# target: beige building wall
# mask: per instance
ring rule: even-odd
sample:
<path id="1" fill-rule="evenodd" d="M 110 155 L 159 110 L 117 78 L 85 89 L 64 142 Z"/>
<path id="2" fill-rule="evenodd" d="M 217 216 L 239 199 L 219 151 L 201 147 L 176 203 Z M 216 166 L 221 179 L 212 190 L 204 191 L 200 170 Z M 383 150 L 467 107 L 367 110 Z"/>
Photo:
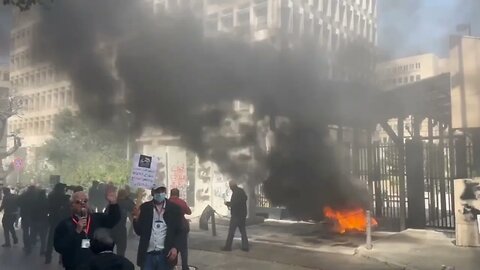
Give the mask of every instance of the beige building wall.
<path id="1" fill-rule="evenodd" d="M 394 87 L 411 83 L 445 73 L 449 72 L 448 58 L 442 58 L 430 53 L 401 58 L 382 63 L 377 66 L 377 72 L 381 86 L 386 90 L 394 88 Z"/>
<path id="2" fill-rule="evenodd" d="M 10 81 L 13 93 L 21 98 L 23 104 L 19 117 L 12 117 L 9 122 L 9 131 L 19 131 L 20 136 L 23 138 L 22 143 L 27 150 L 27 154 L 33 154 L 36 147 L 43 145 L 49 137 L 53 128 L 53 123 L 55 115 L 65 109 L 70 109 L 74 108 L 74 104 L 72 86 L 68 79 L 54 65 L 47 63 L 34 63 L 32 57 L 32 47 L 33 37 L 39 17 L 36 8 L 28 11 L 22 12 L 15 11 L 13 15 L 13 27 L 11 33 L 10 72 Z M 28 159 L 33 158 L 33 155 L 29 155 Z"/>
<path id="3" fill-rule="evenodd" d="M 480 128 L 480 37 L 466 37 L 452 37 L 450 45 L 450 59 L 451 81 L 452 86 L 451 93 L 452 128 Z"/>

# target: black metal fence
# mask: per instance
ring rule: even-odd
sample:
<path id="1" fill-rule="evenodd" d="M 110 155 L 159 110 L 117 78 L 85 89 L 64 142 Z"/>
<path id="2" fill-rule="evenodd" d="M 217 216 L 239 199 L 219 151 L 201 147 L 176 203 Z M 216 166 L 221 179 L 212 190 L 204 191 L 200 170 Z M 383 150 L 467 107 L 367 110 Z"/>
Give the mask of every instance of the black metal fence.
<path id="1" fill-rule="evenodd" d="M 357 146 L 350 144 L 344 144 L 344 160 L 343 164 L 344 170 L 369 187 L 372 196 L 371 207 L 373 212 L 385 229 L 396 230 L 400 229 L 401 203 L 401 182 L 405 183 L 405 215 L 407 219 L 407 228 L 413 224 L 418 227 L 419 221 L 409 223 L 408 219 L 414 219 L 418 212 L 422 215 L 421 222 L 423 227 L 450 229 L 455 228 L 453 179 L 472 176 L 473 154 L 473 146 L 464 137 L 459 144 L 457 138 L 447 136 L 418 142 L 417 150 L 413 149 L 417 156 L 415 160 L 419 160 L 420 172 L 414 182 L 408 178 L 408 159 L 412 159 L 407 148 L 402 162 L 399 146 L 393 142 L 381 143 L 373 143 L 369 145 Z M 272 207 L 262 191 L 261 186 L 256 189 L 258 207 Z"/>

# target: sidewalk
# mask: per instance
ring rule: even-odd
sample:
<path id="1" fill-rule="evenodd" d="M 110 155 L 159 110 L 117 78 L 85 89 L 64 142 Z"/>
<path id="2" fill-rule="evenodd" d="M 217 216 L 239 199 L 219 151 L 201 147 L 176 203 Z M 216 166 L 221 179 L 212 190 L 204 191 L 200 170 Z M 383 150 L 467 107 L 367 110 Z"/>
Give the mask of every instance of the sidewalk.
<path id="1" fill-rule="evenodd" d="M 295 266 L 305 269 L 338 270 L 386 270 L 401 269 L 400 267 L 392 266 L 385 263 L 369 260 L 354 254 L 357 247 L 364 243 L 363 236 L 359 235 L 341 236 L 326 235 L 318 234 L 314 224 L 300 223 L 268 223 L 246 227 L 251 249 L 249 253 L 240 250 L 240 240 L 238 232 L 235 239 L 232 252 L 220 252 L 220 248 L 224 245 L 228 227 L 221 225 L 217 225 L 217 236 L 213 237 L 210 231 L 198 231 L 198 224 L 192 223 L 191 228 L 189 247 L 193 250 L 200 250 L 215 253 L 225 254 L 229 258 L 244 258 L 246 263 L 250 260 L 261 261 L 267 261 L 284 265 L 290 265 L 290 269 L 296 269 Z M 336 243 L 336 237 L 341 237 L 342 241 Z M 250 268 L 254 270 L 263 268 Z M 322 238 L 328 238 L 322 242 Z"/>
<path id="2" fill-rule="evenodd" d="M 411 229 L 374 241 L 372 250 L 368 250 L 363 247 L 358 248 L 357 251 L 361 256 L 404 268 L 410 270 L 440 270 L 442 265 L 451 266 L 455 267 L 455 270 L 471 270 L 480 268 L 480 248 L 457 247 L 453 243 L 454 239 L 441 232 L 425 230 L 416 230 Z"/>
<path id="3" fill-rule="evenodd" d="M 266 244 L 276 246 L 286 247 L 310 251 L 322 252 L 347 255 L 355 255 L 356 249 L 365 244 L 366 238 L 364 233 L 353 234 L 351 233 L 342 235 L 329 232 L 324 229 L 322 223 L 295 222 L 291 221 L 267 220 L 264 223 L 248 226 L 247 229 L 248 238 L 251 243 Z M 228 222 L 221 222 L 217 223 L 217 235 L 216 239 L 223 239 L 217 244 L 224 245 L 222 241 L 226 239 L 228 227 Z M 198 228 L 198 223 L 195 221 L 191 223 L 191 238 L 196 237 L 211 236 L 211 231 L 200 231 Z M 375 240 L 394 234 L 389 232 L 374 232 L 372 238 Z M 240 240 L 238 230 L 236 239 Z"/>

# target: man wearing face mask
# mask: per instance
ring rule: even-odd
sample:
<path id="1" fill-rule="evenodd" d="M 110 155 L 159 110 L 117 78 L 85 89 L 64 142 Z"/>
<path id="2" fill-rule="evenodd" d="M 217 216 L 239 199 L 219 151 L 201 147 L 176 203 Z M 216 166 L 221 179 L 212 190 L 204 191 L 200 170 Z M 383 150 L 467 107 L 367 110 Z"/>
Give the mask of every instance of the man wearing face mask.
<path id="1" fill-rule="evenodd" d="M 171 270 L 177 262 L 177 250 L 181 243 L 182 231 L 182 213 L 180 207 L 166 199 L 166 186 L 153 186 L 151 192 L 153 200 L 143 203 L 139 208 L 135 208 L 133 212 L 133 224 L 135 233 L 140 236 L 137 258 L 137 264 L 143 270 Z"/>
<path id="2" fill-rule="evenodd" d="M 90 239 L 93 239 L 94 232 L 98 227 L 111 228 L 115 226 L 120 219 L 120 209 L 117 203 L 117 194 L 112 186 L 106 192 L 106 198 L 109 203 L 106 213 L 92 213 L 88 204 L 88 197 L 86 193 L 82 191 L 74 193 L 71 198 L 71 203 L 72 215 L 59 223 L 55 229 L 54 238 L 54 248 L 62 257 L 62 263 L 66 270 L 73 270 L 83 263 L 89 260 L 93 255 L 90 249 Z"/>

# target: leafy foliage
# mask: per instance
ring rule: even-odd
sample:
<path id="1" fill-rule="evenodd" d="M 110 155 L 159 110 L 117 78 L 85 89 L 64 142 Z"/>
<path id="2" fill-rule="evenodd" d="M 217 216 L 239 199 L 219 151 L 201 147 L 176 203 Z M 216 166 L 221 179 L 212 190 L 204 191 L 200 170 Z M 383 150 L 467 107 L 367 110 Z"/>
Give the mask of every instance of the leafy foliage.
<path id="1" fill-rule="evenodd" d="M 117 118 L 112 123 L 102 126 L 92 120 L 81 115 L 76 115 L 69 111 L 65 111 L 56 117 L 55 121 L 55 125 L 52 137 L 41 150 L 43 154 L 54 168 L 55 173 L 60 174 L 66 183 L 73 184 L 88 185 L 92 180 L 111 181 L 117 184 L 124 184 L 127 180 L 129 172 L 129 163 L 125 160 L 127 133 L 127 122 L 125 119 Z"/>
<path id="2" fill-rule="evenodd" d="M 20 11 L 24 11 L 28 10 L 33 6 L 39 4 L 43 4 L 47 2 L 53 2 L 53 0 L 3 0 L 3 4 L 6 5 L 11 5 L 16 7 L 19 8 Z"/>

